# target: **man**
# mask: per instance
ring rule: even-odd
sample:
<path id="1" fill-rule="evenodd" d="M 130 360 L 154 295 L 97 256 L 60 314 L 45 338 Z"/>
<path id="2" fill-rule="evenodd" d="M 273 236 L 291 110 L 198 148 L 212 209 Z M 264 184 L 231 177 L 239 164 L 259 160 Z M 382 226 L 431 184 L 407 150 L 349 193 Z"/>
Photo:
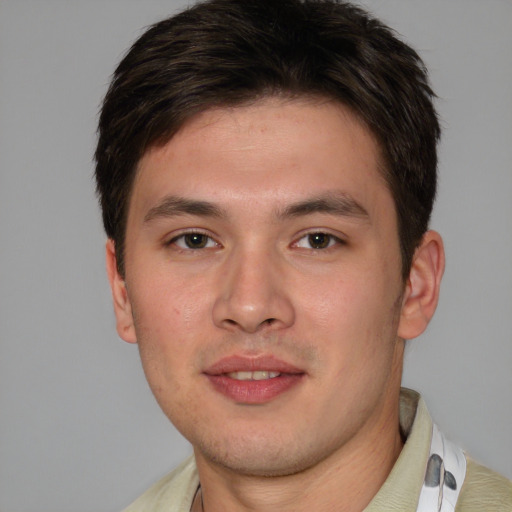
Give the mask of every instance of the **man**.
<path id="1" fill-rule="evenodd" d="M 444 264 L 442 239 L 428 228 L 436 187 L 438 123 L 425 69 L 417 54 L 377 20 L 350 4 L 327 1 L 214 0 L 194 7 L 149 29 L 133 46 L 116 71 L 100 117 L 96 175 L 107 236 L 107 264 L 119 334 L 126 342 L 137 342 L 147 379 L 163 411 L 194 447 L 194 457 L 148 491 L 129 510 L 223 511 L 382 510 L 509 510 L 512 506 L 512 483 L 472 461 L 437 430 L 418 394 L 400 387 L 405 340 L 421 335 L 435 311 Z"/>

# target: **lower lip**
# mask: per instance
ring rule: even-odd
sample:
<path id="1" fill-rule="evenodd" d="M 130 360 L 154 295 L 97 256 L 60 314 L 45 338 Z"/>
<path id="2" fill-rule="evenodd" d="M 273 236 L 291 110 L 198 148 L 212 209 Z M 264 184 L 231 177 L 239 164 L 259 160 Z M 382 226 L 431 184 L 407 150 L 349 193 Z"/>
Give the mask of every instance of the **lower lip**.
<path id="1" fill-rule="evenodd" d="M 222 375 L 207 375 L 208 379 L 216 390 L 225 396 L 241 404 L 262 404 L 268 402 L 293 388 L 301 382 L 303 374 L 282 374 L 275 378 L 262 380 L 236 380 L 224 374 Z"/>

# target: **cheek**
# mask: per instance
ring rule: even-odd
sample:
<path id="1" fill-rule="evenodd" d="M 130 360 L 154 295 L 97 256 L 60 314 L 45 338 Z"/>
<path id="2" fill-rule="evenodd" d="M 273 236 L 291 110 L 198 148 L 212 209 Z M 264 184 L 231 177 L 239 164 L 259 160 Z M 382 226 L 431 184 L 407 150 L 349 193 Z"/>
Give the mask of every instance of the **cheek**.
<path id="1" fill-rule="evenodd" d="M 304 293 L 301 303 L 302 314 L 297 315 L 299 322 L 297 326 L 299 332 L 309 332 L 311 337 L 319 336 L 325 349 L 329 351 L 333 358 L 338 358 L 343 367 L 341 371 L 346 371 L 348 367 L 360 365 L 361 361 L 375 360 L 381 357 L 386 358 L 391 351 L 396 337 L 397 319 L 397 299 L 400 295 L 396 282 L 391 279 L 376 279 L 375 268 L 351 274 L 339 272 L 339 278 L 334 271 L 329 279 L 318 282 L 309 283 L 308 293 Z M 312 325 L 317 331 L 311 332 Z"/>
<path id="2" fill-rule="evenodd" d="M 361 332 L 370 323 L 374 320 L 379 306 L 382 302 L 382 298 L 376 283 L 372 283 L 372 277 L 369 273 L 366 278 L 360 274 L 350 274 L 340 271 L 339 273 L 333 272 L 323 279 L 310 281 L 302 292 L 301 308 L 305 317 L 314 325 L 336 332 L 341 330 L 346 333 Z"/>
<path id="3" fill-rule="evenodd" d="M 190 399 L 191 392 L 188 388 L 190 380 L 186 378 L 195 372 L 194 356 L 197 352 L 198 326 L 197 318 L 202 305 L 199 300 L 191 301 L 181 287 L 175 287 L 162 280 L 148 280 L 143 287 L 139 286 L 137 290 L 151 290 L 151 293 L 145 292 L 132 298 L 132 306 L 140 356 L 148 384 L 164 412 L 173 420 L 175 409 L 185 408 Z"/>
<path id="4" fill-rule="evenodd" d="M 164 275 L 141 277 L 142 283 L 134 280 L 132 289 L 138 291 L 130 296 L 137 338 L 142 364 L 148 381 L 159 402 L 165 389 L 171 389 L 179 392 L 186 381 L 183 376 L 190 372 L 193 366 L 201 337 L 199 333 L 205 334 L 206 328 L 205 323 L 209 317 L 208 299 L 202 286 L 193 282 L 180 281 L 171 279 Z"/>
<path id="5" fill-rule="evenodd" d="M 163 272 L 149 276 L 145 276 L 133 287 L 140 292 L 131 298 L 136 326 L 146 338 L 168 344 L 182 344 L 195 330 L 200 328 L 198 320 L 200 317 L 203 321 L 203 326 L 208 317 L 210 299 L 202 279 L 185 279 Z"/>

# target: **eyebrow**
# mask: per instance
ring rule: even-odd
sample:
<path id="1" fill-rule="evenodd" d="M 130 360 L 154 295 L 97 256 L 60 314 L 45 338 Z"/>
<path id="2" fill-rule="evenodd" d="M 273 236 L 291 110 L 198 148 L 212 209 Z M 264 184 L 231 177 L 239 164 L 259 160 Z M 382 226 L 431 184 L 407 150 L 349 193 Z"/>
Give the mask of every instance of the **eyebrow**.
<path id="1" fill-rule="evenodd" d="M 287 218 L 305 216 L 317 213 L 324 213 L 339 216 L 359 218 L 365 220 L 369 219 L 369 215 L 365 208 L 349 195 L 341 192 L 330 192 L 291 204 L 276 212 L 276 217 L 282 220 Z M 168 218 L 183 215 L 191 215 L 203 217 L 214 217 L 219 218 L 227 216 L 226 212 L 218 206 L 210 202 L 201 200 L 194 200 L 172 195 L 165 197 L 162 201 L 147 212 L 144 218 L 144 224 L 159 218 Z"/>
<path id="2" fill-rule="evenodd" d="M 322 213 L 346 217 L 355 217 L 367 221 L 370 217 L 366 209 L 352 197 L 348 194 L 341 192 L 330 192 L 301 201 L 290 205 L 279 211 L 277 216 L 280 218 L 295 217 L 310 215 L 316 213 Z"/>
<path id="3" fill-rule="evenodd" d="M 191 215 L 205 217 L 220 217 L 225 216 L 225 212 L 217 206 L 207 201 L 195 200 L 188 199 L 176 196 L 167 196 L 157 205 L 149 210 L 144 217 L 144 224 L 158 218 L 166 218 L 184 215 Z"/>

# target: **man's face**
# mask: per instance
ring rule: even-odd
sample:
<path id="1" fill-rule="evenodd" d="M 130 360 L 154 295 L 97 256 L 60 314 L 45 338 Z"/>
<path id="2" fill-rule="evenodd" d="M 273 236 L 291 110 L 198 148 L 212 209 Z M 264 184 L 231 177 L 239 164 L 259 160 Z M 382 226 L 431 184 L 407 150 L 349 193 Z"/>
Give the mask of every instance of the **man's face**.
<path id="1" fill-rule="evenodd" d="M 133 326 L 121 331 L 127 341 L 137 340 L 147 379 L 162 409 L 194 447 L 199 461 L 213 462 L 245 474 L 266 475 L 290 474 L 313 465 L 376 434 L 397 403 L 403 344 L 397 337 L 403 287 L 396 217 L 393 199 L 378 170 L 379 150 L 369 131 L 344 107 L 330 103 L 268 99 L 251 106 L 213 110 L 195 117 L 165 146 L 152 149 L 141 160 L 130 203 L 126 236 L 126 310 L 117 316 L 133 316 Z"/>

